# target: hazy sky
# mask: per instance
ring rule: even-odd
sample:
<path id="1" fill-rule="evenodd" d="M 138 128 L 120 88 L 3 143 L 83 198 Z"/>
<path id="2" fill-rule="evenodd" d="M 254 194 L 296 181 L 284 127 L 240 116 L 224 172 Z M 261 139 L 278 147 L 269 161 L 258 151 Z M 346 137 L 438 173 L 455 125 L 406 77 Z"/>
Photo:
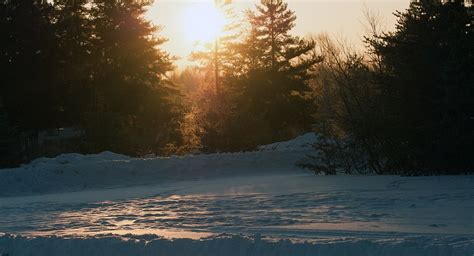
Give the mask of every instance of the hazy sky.
<path id="1" fill-rule="evenodd" d="M 407 8 L 409 4 L 409 0 L 287 0 L 289 8 L 293 10 L 297 16 L 296 25 L 292 32 L 297 35 L 304 36 L 325 32 L 335 36 L 344 38 L 355 45 L 361 47 L 361 39 L 365 31 L 364 9 L 368 9 L 372 12 L 376 13 L 383 18 L 383 26 L 387 29 L 392 29 L 395 23 L 395 18 L 392 13 L 397 10 L 403 10 Z M 204 2 L 209 0 L 155 0 L 155 2 L 148 12 L 148 17 L 155 23 L 164 27 L 160 34 L 170 40 L 162 47 L 167 51 L 180 58 L 176 63 L 179 67 L 183 67 L 191 63 L 187 59 L 189 54 L 195 47 L 195 43 L 188 37 L 189 31 L 190 15 L 200 15 L 205 17 L 207 14 L 200 7 Z M 252 9 L 259 0 L 234 0 L 232 4 L 235 6 L 235 10 L 240 13 L 244 9 Z"/>

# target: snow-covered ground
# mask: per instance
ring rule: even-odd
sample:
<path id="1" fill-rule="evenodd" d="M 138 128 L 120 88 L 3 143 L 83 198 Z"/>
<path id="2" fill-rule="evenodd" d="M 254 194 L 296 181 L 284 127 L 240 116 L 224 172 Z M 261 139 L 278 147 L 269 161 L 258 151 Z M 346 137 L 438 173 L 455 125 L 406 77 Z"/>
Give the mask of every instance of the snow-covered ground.
<path id="1" fill-rule="evenodd" d="M 294 166 L 312 150 L 308 144 L 317 137 L 309 133 L 292 141 L 265 146 L 256 152 L 145 159 L 135 159 L 111 153 L 87 156 L 73 154 L 63 155 L 53 159 L 39 159 L 20 168 L 0 170 L 0 233 L 0 254 L 17 255 L 335 255 L 431 255 L 474 256 L 474 176 L 440 177 L 356 176 L 317 176 Z"/>
<path id="2" fill-rule="evenodd" d="M 310 143 L 316 141 L 316 136 L 312 134 L 306 134 L 291 141 L 278 143 L 263 147 L 257 152 L 226 153 L 205 155 L 193 155 L 150 158 L 134 158 L 110 152 L 104 152 L 96 155 L 64 154 L 54 158 L 40 158 L 18 168 L 0 170 L 0 196 L 14 196 L 32 194 L 55 193 L 69 191 L 78 191 L 87 189 L 148 184 L 154 184 L 172 180 L 179 180 L 205 178 L 212 178 L 226 176 L 239 176 L 272 173 L 289 173 L 302 172 L 294 165 L 308 154 L 312 153 Z"/>

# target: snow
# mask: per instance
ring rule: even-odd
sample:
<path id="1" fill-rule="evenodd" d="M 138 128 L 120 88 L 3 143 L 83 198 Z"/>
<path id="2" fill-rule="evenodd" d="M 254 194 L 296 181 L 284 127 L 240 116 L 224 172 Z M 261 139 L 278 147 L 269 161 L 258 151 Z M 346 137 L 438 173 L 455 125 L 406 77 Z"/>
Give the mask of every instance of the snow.
<path id="1" fill-rule="evenodd" d="M 314 133 L 296 138 L 294 141 L 278 143 L 263 147 L 261 151 L 233 153 L 225 153 L 205 155 L 194 155 L 146 158 L 134 158 L 110 152 L 105 152 L 93 155 L 69 154 L 63 154 L 53 158 L 40 158 L 18 168 L 0 170 L 0 196 L 14 196 L 32 194 L 55 193 L 69 191 L 77 191 L 87 189 L 137 185 L 161 182 L 168 180 L 177 180 L 229 176 L 258 175 L 269 173 L 288 173 L 301 172 L 304 171 L 294 165 L 312 151 L 308 146 L 315 137 Z"/>
<path id="2" fill-rule="evenodd" d="M 43 237 L 31 238 L 6 235 L 0 237 L 0 252 L 7 252 L 11 255 L 86 255 L 90 256 L 99 255 L 112 255 L 116 256 L 125 255 L 164 255 L 197 256 L 201 255 L 212 256 L 216 255 L 237 256 L 292 255 L 304 256 L 308 255 L 342 256 L 356 256 L 360 255 L 369 256 L 449 256 L 454 255 L 471 256 L 474 249 L 473 240 L 453 238 L 448 238 L 444 240 L 436 239 L 431 240 L 419 237 L 401 241 L 396 240 L 371 242 L 362 240 L 338 241 L 323 244 L 305 243 L 296 243 L 286 240 L 282 240 L 274 242 L 263 240 L 257 235 L 250 238 L 238 235 L 228 236 L 219 236 L 202 240 L 180 239 L 171 240 L 150 236 L 133 236 L 121 237 L 108 235 L 106 236 L 79 238 Z"/>
<path id="3" fill-rule="evenodd" d="M 300 151 L 311 150 L 312 148 L 312 144 L 313 144 L 319 139 L 317 134 L 313 133 L 308 133 L 303 135 L 299 136 L 292 140 L 281 142 L 279 142 L 259 147 L 259 150 L 263 150 L 282 151 L 286 152 L 293 151 Z"/>
<path id="4" fill-rule="evenodd" d="M 260 255 L 364 255 L 433 255 L 472 256 L 474 252 L 474 176 L 417 177 L 345 175 L 331 176 L 318 176 L 298 168 L 295 164 L 311 152 L 311 142 L 317 140 L 317 135 L 308 134 L 291 141 L 264 146 L 259 151 L 208 155 L 192 155 L 164 158 L 154 157 L 139 159 L 107 152 L 95 155 L 65 154 L 52 159 L 41 158 L 19 168 L 0 170 L 0 255 Z"/>

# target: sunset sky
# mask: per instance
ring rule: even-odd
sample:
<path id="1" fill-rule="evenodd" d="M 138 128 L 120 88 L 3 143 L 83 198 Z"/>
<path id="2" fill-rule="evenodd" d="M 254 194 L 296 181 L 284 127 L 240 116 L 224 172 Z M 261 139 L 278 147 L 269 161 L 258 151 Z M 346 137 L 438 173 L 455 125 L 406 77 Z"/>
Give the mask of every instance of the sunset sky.
<path id="1" fill-rule="evenodd" d="M 364 9 L 368 9 L 383 17 L 383 26 L 387 29 L 392 29 L 396 18 L 391 14 L 396 10 L 403 10 L 407 8 L 410 0 L 293 0 L 288 0 L 289 8 L 296 12 L 297 17 L 296 26 L 293 31 L 295 35 L 308 36 L 324 32 L 339 38 L 343 38 L 356 47 L 362 47 L 361 39 L 365 31 Z M 154 5 L 149 9 L 148 16 L 154 23 L 164 27 L 161 34 L 170 40 L 162 47 L 180 60 L 175 63 L 181 68 L 192 63 L 188 61 L 188 56 L 196 47 L 196 40 L 204 41 L 213 36 L 209 31 L 216 28 L 200 28 L 217 18 L 208 15 L 212 0 L 155 0 Z M 231 3 L 239 14 L 246 9 L 253 9 L 258 0 L 235 0 Z"/>

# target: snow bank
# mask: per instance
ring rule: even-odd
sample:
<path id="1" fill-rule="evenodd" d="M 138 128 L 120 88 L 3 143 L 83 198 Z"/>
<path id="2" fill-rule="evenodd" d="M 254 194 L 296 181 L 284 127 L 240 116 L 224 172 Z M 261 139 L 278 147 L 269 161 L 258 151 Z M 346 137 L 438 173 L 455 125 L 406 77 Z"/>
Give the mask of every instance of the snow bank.
<path id="1" fill-rule="evenodd" d="M 259 147 L 259 150 L 283 151 L 294 151 L 309 150 L 312 148 L 312 144 L 313 144 L 318 140 L 318 136 L 314 133 L 307 133 L 289 141 L 279 142 Z"/>
<path id="2" fill-rule="evenodd" d="M 80 255 L 92 256 L 97 255 L 139 255 L 143 256 L 150 255 L 177 255 L 184 256 L 188 255 L 197 256 L 202 255 L 211 256 L 215 255 L 238 256 L 294 255 L 303 256 L 307 255 L 330 256 L 334 255 L 355 256 L 401 256 L 471 256 L 474 251 L 474 240 L 466 238 L 458 238 L 454 237 L 441 239 L 420 237 L 414 237 L 401 241 L 393 240 L 387 241 L 349 240 L 341 240 L 312 243 L 294 243 L 288 240 L 268 241 L 261 239 L 259 235 L 251 238 L 236 235 L 232 236 L 223 235 L 211 238 L 198 240 L 184 239 L 169 240 L 148 235 L 122 237 L 107 235 L 100 237 L 78 238 L 43 237 L 30 238 L 8 235 L 2 235 L 0 239 L 0 255 L 31 255 L 42 256 L 67 255 L 71 256 Z"/>
<path id="3" fill-rule="evenodd" d="M 104 152 L 96 155 L 64 154 L 54 158 L 40 158 L 18 168 L 0 170 L 0 196 L 12 196 L 29 194 L 84 190 L 86 189 L 144 184 L 149 184 L 171 179 L 177 180 L 236 175 L 256 175 L 272 173 L 293 172 L 303 171 L 294 165 L 307 155 L 311 150 L 308 144 L 317 137 L 313 134 L 307 134 L 291 141 L 278 143 L 262 147 L 261 151 L 249 152 L 202 155 L 188 155 L 180 157 L 133 158 L 110 152 Z"/>

